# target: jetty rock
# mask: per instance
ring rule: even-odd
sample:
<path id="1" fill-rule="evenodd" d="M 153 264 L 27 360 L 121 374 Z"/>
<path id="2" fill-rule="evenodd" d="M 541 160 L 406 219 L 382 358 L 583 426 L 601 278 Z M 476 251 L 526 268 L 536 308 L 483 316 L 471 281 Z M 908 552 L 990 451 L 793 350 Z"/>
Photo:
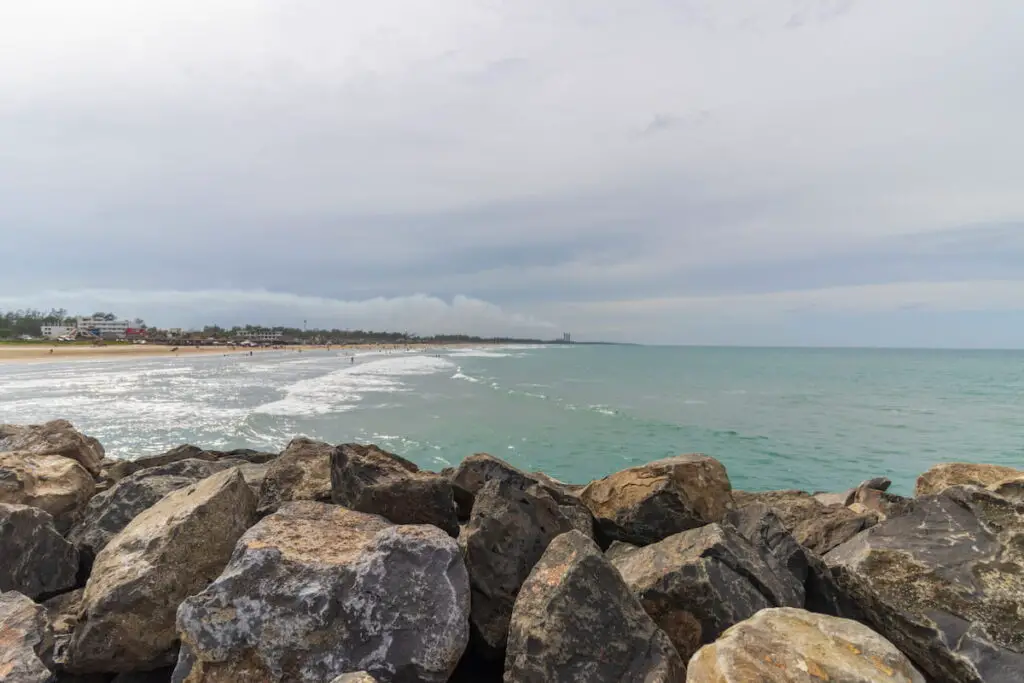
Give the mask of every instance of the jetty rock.
<path id="1" fill-rule="evenodd" d="M 943 463 L 933 467 L 918 477 L 915 487 L 915 496 L 920 497 L 939 493 L 950 486 L 969 485 L 998 490 L 1001 486 L 1024 479 L 1024 470 L 998 465 L 967 463 Z"/>
<path id="2" fill-rule="evenodd" d="M 717 641 L 701 648 L 688 663 L 686 683 L 802 683 L 810 681 L 827 681 L 831 683 L 926 683 L 925 678 L 893 644 L 864 625 L 852 620 L 811 613 L 800 609 L 782 607 L 763 610 L 727 630 Z"/>
<path id="3" fill-rule="evenodd" d="M 779 490 L 775 491 L 754 492 L 734 491 L 733 495 L 737 508 L 754 503 L 762 503 L 773 509 L 801 545 L 820 555 L 825 553 L 878 522 L 878 515 L 870 511 L 856 512 L 840 504 L 825 505 L 808 492 L 796 490 Z"/>
<path id="4" fill-rule="evenodd" d="M 332 497 L 333 502 L 356 511 L 379 515 L 397 524 L 431 524 L 443 530 L 453 537 L 459 536 L 459 526 L 451 481 L 442 475 L 422 470 L 412 462 L 371 445 L 341 444 L 334 449 L 330 457 Z"/>
<path id="5" fill-rule="evenodd" d="M 552 541 L 525 581 L 516 599 L 510 624 L 504 674 L 506 683 L 567 683 L 579 681 L 614 681 L 618 683 L 676 683 L 685 680 L 685 666 L 668 636 L 655 623 L 628 588 L 622 577 L 593 541 L 574 529 L 557 537 Z"/>
<path id="6" fill-rule="evenodd" d="M 525 479 L 492 479 L 477 491 L 471 517 L 458 539 L 468 570 L 472 597 L 470 617 L 472 640 L 475 649 L 482 658 L 500 661 L 504 659 L 508 628 L 516 598 L 523 583 L 552 540 L 561 534 L 573 530 L 573 525 L 561 512 L 555 500 Z"/>
<path id="7" fill-rule="evenodd" d="M 778 606 L 804 607 L 804 585 L 771 554 L 755 546 L 730 527 L 713 524 L 681 533 L 616 558 L 612 563 L 652 619 L 669 637 L 681 657 L 686 661 L 703 644 L 712 642 L 729 627 L 752 616 L 760 610 Z"/>
<path id="8" fill-rule="evenodd" d="M 99 475 L 101 462 L 104 458 L 104 449 L 98 440 L 80 433 L 68 420 L 54 420 L 40 425 L 26 425 L 0 424 L 0 451 L 21 451 L 37 455 L 56 455 L 71 459 L 77 462 L 93 476 Z"/>
<path id="9" fill-rule="evenodd" d="M 64 533 L 80 518 L 86 506 L 96 491 L 96 484 L 91 474 L 75 460 L 57 455 L 38 455 L 22 451 L 0 452 L 0 503 L 23 504 L 41 508 L 51 515 L 58 530 Z"/>
<path id="10" fill-rule="evenodd" d="M 381 682 L 415 681 L 442 682 L 448 679 L 466 648 L 469 636 L 470 593 L 467 572 L 456 541 L 436 527 L 425 525 L 396 525 L 379 516 L 314 502 L 286 503 L 242 535 L 226 569 L 210 586 L 183 602 L 176 617 L 183 647 L 172 680 L 177 683 L 329 681 L 342 673 L 365 671 Z"/>
<path id="11" fill-rule="evenodd" d="M 0 504 L 0 591 L 16 591 L 34 599 L 74 589 L 79 566 L 79 557 L 75 547 L 57 531 L 51 515 L 43 510 L 32 506 L 9 504 Z"/>
<path id="12" fill-rule="evenodd" d="M 277 453 L 262 452 L 249 449 L 239 449 L 228 451 L 218 451 L 205 449 L 189 444 L 183 444 L 160 454 L 141 457 L 129 460 L 119 459 L 105 459 L 102 465 L 101 476 L 112 481 L 116 481 L 142 470 L 170 465 L 183 460 L 201 460 L 211 462 L 225 461 L 229 466 L 243 463 L 262 464 L 279 457 Z"/>
<path id="13" fill-rule="evenodd" d="M 659 541 L 676 533 L 720 521 L 733 506 L 730 483 L 725 468 L 717 460 L 702 454 L 686 454 L 660 460 L 621 471 L 590 483 L 578 495 L 594 516 L 602 545 L 606 546 L 616 540 L 638 545 L 645 545 Z"/>
<path id="14" fill-rule="evenodd" d="M 375 678 L 364 671 L 356 672 L 344 674 L 333 679 L 330 683 L 378 683 Z"/>
<path id="15" fill-rule="evenodd" d="M 134 518 L 97 555 L 82 598 L 81 617 L 74 630 L 65 667 L 73 673 L 144 671 L 175 663 L 176 653 L 175 611 L 183 600 L 205 588 L 224 568 L 239 537 L 256 521 L 255 498 L 239 472 L 232 469 L 216 474 L 190 486 L 173 491 Z"/>
<path id="16" fill-rule="evenodd" d="M 324 442 L 300 437 L 291 440 L 286 447 L 276 459 L 272 460 L 261 481 L 258 499 L 258 514 L 262 516 L 272 513 L 286 502 L 305 501 L 330 502 L 332 493 L 331 488 L 331 465 L 330 460 L 333 446 Z"/>
<path id="17" fill-rule="evenodd" d="M 14 591 L 0 593 L 0 681 L 12 683 L 51 683 L 54 679 L 51 671 L 53 640 L 45 609 L 26 596 Z"/>
<path id="18" fill-rule="evenodd" d="M 97 554 L 140 513 L 154 505 L 171 492 L 191 485 L 224 469 L 226 465 L 219 462 L 195 459 L 184 459 L 137 471 L 120 479 L 110 488 L 94 496 L 89 502 L 81 521 L 70 530 L 67 537 L 78 549 L 83 565 L 90 569 Z"/>
<path id="19" fill-rule="evenodd" d="M 1024 506 L 979 487 L 953 486 L 935 495 L 920 497 L 904 515 L 884 521 L 829 552 L 824 559 L 843 590 L 864 610 L 864 621 L 888 639 L 935 680 L 954 683 L 1008 683 L 1021 680 L 1024 659 Z"/>

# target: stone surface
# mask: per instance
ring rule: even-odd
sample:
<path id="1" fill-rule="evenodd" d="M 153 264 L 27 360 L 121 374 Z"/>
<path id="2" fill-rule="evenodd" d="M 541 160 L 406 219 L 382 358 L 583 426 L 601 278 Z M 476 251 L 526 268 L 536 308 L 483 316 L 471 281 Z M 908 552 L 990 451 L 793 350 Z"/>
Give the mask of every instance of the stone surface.
<path id="1" fill-rule="evenodd" d="M 943 463 L 933 467 L 918 477 L 915 488 L 915 496 L 919 497 L 939 493 L 950 486 L 969 485 L 984 487 L 998 487 L 1002 482 L 1024 476 L 1024 470 L 1016 469 L 1011 467 L 987 464 L 961 463 Z"/>
<path id="2" fill-rule="evenodd" d="M 171 492 L 191 485 L 213 474 L 223 468 L 220 463 L 195 459 L 185 459 L 163 465 L 145 469 L 123 477 L 111 488 L 96 495 L 89 503 L 82 520 L 69 532 L 68 537 L 78 549 L 87 568 L 91 567 L 95 557 L 105 546 L 139 514 L 149 508 Z"/>
<path id="3" fill-rule="evenodd" d="M 885 521 L 828 553 L 824 558 L 842 588 L 864 609 L 866 622 L 908 655 L 925 673 L 940 681 L 1001 683 L 1019 680 L 1024 664 L 1024 507 L 977 487 L 949 487 L 939 494 L 918 498 L 907 513 Z"/>
<path id="4" fill-rule="evenodd" d="M 76 430 L 71 423 L 65 420 L 55 420 L 39 425 L 24 425 L 0 424 L 0 451 L 22 451 L 37 455 L 59 455 L 76 461 L 95 477 L 100 471 L 100 463 L 104 458 L 104 449 L 96 439 L 87 436 Z"/>
<path id="5" fill-rule="evenodd" d="M 332 683 L 377 683 L 377 679 L 370 675 L 364 671 L 359 672 L 349 673 L 337 677 L 330 682 Z"/>
<path id="6" fill-rule="evenodd" d="M 670 638 L 684 662 L 703 644 L 712 642 L 727 628 L 766 608 L 779 606 L 802 607 L 804 603 L 804 586 L 769 553 L 755 546 L 730 527 L 713 524 L 677 534 L 619 557 L 612 562 L 629 588 L 655 622 Z"/>
<path id="7" fill-rule="evenodd" d="M 625 470 L 588 484 L 579 495 L 593 514 L 603 545 L 615 540 L 641 545 L 656 542 L 673 534 L 721 520 L 733 506 L 729 480 L 725 469 L 717 460 L 701 454 L 687 454 L 661 460 Z"/>
<path id="8" fill-rule="evenodd" d="M 609 546 L 605 552 L 606 558 L 614 562 L 614 560 L 627 554 L 639 548 L 633 544 L 626 543 L 619 541 L 613 541 Z"/>
<path id="9" fill-rule="evenodd" d="M 98 553 L 83 598 L 82 617 L 73 634 L 66 668 L 77 673 L 143 671 L 174 663 L 176 639 L 175 612 L 181 601 L 203 589 L 225 566 L 237 540 L 255 521 L 255 498 L 237 470 L 228 470 L 171 493 L 138 515 Z"/>
<path id="10" fill-rule="evenodd" d="M 772 554 L 783 568 L 788 571 L 804 589 L 805 599 L 804 606 L 811 611 L 840 617 L 859 619 L 862 615 L 856 605 L 841 591 L 820 557 L 800 545 L 771 508 L 762 503 L 754 503 L 730 512 L 722 523 L 735 529 L 752 544 Z"/>
<path id="11" fill-rule="evenodd" d="M 331 467 L 330 463 L 333 446 L 323 442 L 300 437 L 291 440 L 279 457 L 272 461 L 264 476 L 260 487 L 258 513 L 262 516 L 276 511 L 283 503 L 306 500 L 324 502 L 331 502 Z"/>
<path id="12" fill-rule="evenodd" d="M 102 474 L 113 481 L 117 481 L 131 474 L 147 469 L 169 465 L 182 460 L 202 460 L 211 462 L 232 461 L 229 465 L 242 463 L 261 464 L 266 463 L 276 458 L 278 454 L 257 451 L 250 449 L 239 449 L 228 451 L 217 451 L 204 449 L 190 444 L 184 444 L 157 455 L 145 456 L 131 460 L 105 460 L 102 464 Z"/>
<path id="13" fill-rule="evenodd" d="M 823 554 L 876 523 L 878 517 L 872 513 L 857 513 L 841 505 L 824 505 L 807 492 L 792 490 L 753 492 L 733 491 L 737 508 L 754 502 L 763 503 L 772 508 L 801 545 L 819 554 Z"/>
<path id="14" fill-rule="evenodd" d="M 55 663 L 62 665 L 66 662 L 66 655 L 72 633 L 78 621 L 84 589 L 77 589 L 72 591 L 55 596 L 45 601 L 43 605 L 46 611 L 47 619 L 51 627 L 54 641 L 53 654 L 53 659 Z"/>
<path id="15" fill-rule="evenodd" d="M 0 680 L 9 683 L 50 683 L 52 675 L 49 666 L 51 662 L 52 636 L 44 608 L 18 592 L 11 591 L 0 593 Z"/>
<path id="16" fill-rule="evenodd" d="M 715 642 L 701 648 L 688 664 L 687 683 L 802 683 L 813 681 L 826 681 L 832 683 L 925 683 L 925 679 L 892 643 L 859 622 L 788 608 L 775 608 L 764 610 L 728 630 Z"/>
<path id="17" fill-rule="evenodd" d="M 446 681 L 461 657 L 468 641 L 470 597 L 467 573 L 457 543 L 438 528 L 426 525 L 397 526 L 380 517 L 317 502 L 288 503 L 250 529 L 239 541 L 228 567 L 215 582 L 180 605 L 177 621 L 183 644 L 173 680 L 177 683 L 226 683 L 232 681 L 328 681 L 339 674 L 356 670 L 367 671 L 380 681 Z"/>
<path id="18" fill-rule="evenodd" d="M 685 667 L 667 635 L 658 627 L 629 590 L 616 570 L 592 540 L 576 530 L 558 536 L 552 541 L 520 590 L 511 618 L 505 666 L 505 681 L 509 683 L 553 683 L 585 681 L 615 681 L 621 683 L 665 683 L 683 681 Z"/>
<path id="19" fill-rule="evenodd" d="M 516 597 L 524 581 L 549 544 L 555 537 L 572 529 L 572 524 L 562 513 L 554 499 L 524 479 L 495 479 L 488 482 L 477 492 L 471 518 L 458 539 L 464 555 L 472 592 L 470 621 L 474 646 L 482 657 L 495 660 L 504 659 L 508 627 Z"/>
<path id="20" fill-rule="evenodd" d="M 74 587 L 79 563 L 78 552 L 55 528 L 52 516 L 39 508 L 21 505 L 0 504 L 0 591 L 17 591 L 33 599 L 39 597 L 68 590 Z"/>
<path id="21" fill-rule="evenodd" d="M 65 532 L 78 520 L 96 489 L 92 475 L 76 461 L 60 455 L 39 455 L 18 451 L 0 453 L 0 503 L 24 504 L 41 508 L 53 516 L 58 531 Z"/>
<path id="22" fill-rule="evenodd" d="M 440 474 L 422 471 L 413 463 L 371 445 L 343 444 L 335 448 L 331 456 L 332 502 L 357 511 L 380 515 L 397 524 L 433 524 L 455 538 L 460 533 L 451 482 Z"/>

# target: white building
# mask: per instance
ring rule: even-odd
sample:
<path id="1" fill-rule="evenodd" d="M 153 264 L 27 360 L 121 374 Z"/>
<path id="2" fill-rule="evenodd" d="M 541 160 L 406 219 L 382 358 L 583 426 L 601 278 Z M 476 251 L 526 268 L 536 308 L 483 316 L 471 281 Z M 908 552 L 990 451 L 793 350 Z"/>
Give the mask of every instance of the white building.
<path id="1" fill-rule="evenodd" d="M 76 322 L 79 330 L 102 336 L 114 336 L 120 338 L 127 336 L 127 330 L 133 326 L 129 320 L 108 320 L 101 318 L 78 318 Z"/>
<path id="2" fill-rule="evenodd" d="M 245 335 L 246 338 L 254 342 L 263 343 L 271 343 L 280 340 L 282 336 L 282 332 L 276 330 L 261 328 L 259 328 Z"/>
<path id="3" fill-rule="evenodd" d="M 48 339 L 57 339 L 69 335 L 72 331 L 76 329 L 74 326 L 56 325 L 43 325 L 41 328 L 41 336 Z"/>

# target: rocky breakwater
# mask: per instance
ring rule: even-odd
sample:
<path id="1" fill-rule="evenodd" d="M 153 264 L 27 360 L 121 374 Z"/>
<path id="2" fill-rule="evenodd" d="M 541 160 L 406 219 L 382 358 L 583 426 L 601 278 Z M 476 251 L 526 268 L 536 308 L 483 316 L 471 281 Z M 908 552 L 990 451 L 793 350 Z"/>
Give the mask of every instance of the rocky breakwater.
<path id="1" fill-rule="evenodd" d="M 690 454 L 650 462 L 583 485 L 567 484 L 483 454 L 469 456 L 454 469 L 433 473 L 374 446 L 295 439 L 280 453 L 220 452 L 189 445 L 127 461 L 104 459 L 101 445 L 61 420 L 37 426 L 0 426 L 0 680 L 14 683 L 441 682 L 660 682 L 1007 683 L 1024 681 L 1024 472 L 1010 468 L 953 463 L 923 473 L 914 498 L 891 495 L 885 478 L 870 479 L 844 492 L 733 491 L 725 467 L 708 455 Z"/>

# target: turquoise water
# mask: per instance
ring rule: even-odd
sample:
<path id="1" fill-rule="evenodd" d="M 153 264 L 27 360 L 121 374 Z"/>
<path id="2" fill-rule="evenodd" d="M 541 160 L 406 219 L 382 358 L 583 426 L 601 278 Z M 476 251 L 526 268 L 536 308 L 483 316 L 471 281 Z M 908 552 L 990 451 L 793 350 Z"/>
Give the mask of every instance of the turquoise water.
<path id="1" fill-rule="evenodd" d="M 209 447 L 281 448 L 291 436 L 301 434 L 333 442 L 369 440 L 436 470 L 484 450 L 528 469 L 539 469 L 565 481 L 584 482 L 622 468 L 680 452 L 701 451 L 719 458 L 727 467 L 734 486 L 742 489 L 801 488 L 811 490 L 842 490 L 870 476 L 889 475 L 897 492 L 910 493 L 917 475 L 936 462 L 959 460 L 1024 466 L 1024 352 L 577 346 L 446 351 L 438 355 L 362 355 L 354 365 L 337 351 L 263 353 L 258 355 L 0 365 L 0 422 L 35 422 L 63 416 L 102 441 L 112 456 L 132 458 L 188 441 Z"/>

